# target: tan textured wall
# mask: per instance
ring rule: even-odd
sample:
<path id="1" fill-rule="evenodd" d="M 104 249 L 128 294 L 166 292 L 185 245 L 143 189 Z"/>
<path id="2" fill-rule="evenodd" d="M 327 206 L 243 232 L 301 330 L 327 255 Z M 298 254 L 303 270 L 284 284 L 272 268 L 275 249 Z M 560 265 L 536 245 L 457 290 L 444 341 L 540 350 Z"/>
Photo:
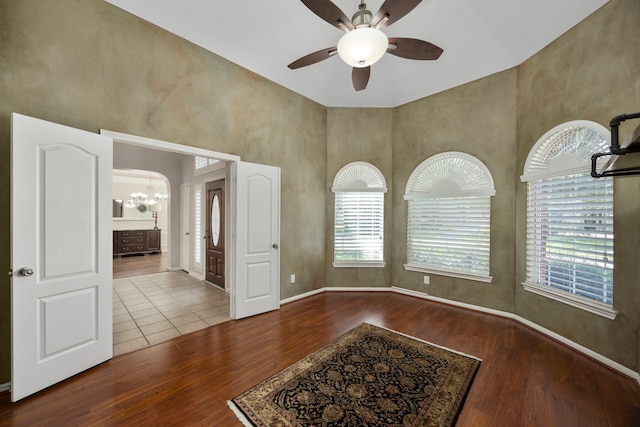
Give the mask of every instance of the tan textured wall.
<path id="1" fill-rule="evenodd" d="M 0 201 L 0 273 L 9 267 L 9 114 L 14 111 L 95 132 L 104 128 L 241 155 L 246 160 L 282 167 L 282 298 L 295 295 L 326 285 L 375 286 L 396 285 L 463 302 L 513 312 L 580 343 L 637 371 L 640 366 L 640 288 L 636 250 L 640 245 L 640 228 L 638 224 L 640 178 L 616 179 L 616 249 L 615 305 L 619 318 L 612 322 L 523 291 L 525 187 L 518 181 L 527 153 L 538 138 L 556 124 L 575 119 L 590 119 L 606 125 L 613 115 L 640 111 L 640 65 L 636 42 L 640 39 L 640 4 L 635 0 L 614 0 L 521 66 L 392 110 L 382 109 L 326 109 L 98 0 L 0 0 Z M 432 275 L 432 285 L 422 286 L 422 274 L 403 270 L 406 259 L 406 203 L 402 197 L 409 174 L 424 158 L 449 150 L 464 151 L 482 160 L 492 172 L 498 194 L 492 199 L 491 284 Z M 332 269 L 332 256 L 333 195 L 327 191 L 339 167 L 352 160 L 369 160 L 384 172 L 390 191 L 386 198 L 385 269 Z M 0 274 L 0 384 L 9 380 L 9 278 Z M 296 285 L 289 285 L 289 274 L 296 274 Z M 366 145 L 359 133 L 372 137 Z"/>
<path id="2" fill-rule="evenodd" d="M 517 177 L 514 161 L 516 152 L 517 70 L 512 69 L 397 108 L 394 112 L 393 157 L 393 285 L 423 292 L 440 297 L 506 311 L 513 311 L 514 271 L 515 184 Z M 431 156 L 446 151 L 459 151 L 475 156 L 487 166 L 493 177 L 496 193 L 491 202 L 491 255 L 490 274 L 494 277 L 491 284 L 430 274 L 430 285 L 423 285 L 423 273 L 406 271 L 403 266 L 406 262 L 407 214 L 407 203 L 403 198 L 407 182 L 414 169 L 423 161 Z"/>
<path id="3" fill-rule="evenodd" d="M 284 282 L 281 294 L 283 298 L 323 286 L 325 270 L 326 134 L 326 108 L 247 71 L 100 0 L 0 0 L 0 181 L 0 272 L 0 367 L 0 384 L 9 381 L 10 364 L 9 271 L 9 165 L 10 113 L 16 112 L 94 132 L 102 128 L 240 155 L 243 160 L 282 167 L 281 269 Z M 297 284 L 291 287 L 285 272 L 297 273 Z"/>
<path id="4" fill-rule="evenodd" d="M 543 134 L 558 124 L 577 119 L 591 120 L 608 127 L 610 119 L 618 114 L 640 112 L 640 56 L 637 51 L 640 38 L 640 3 L 636 0 L 611 0 L 609 3 L 529 60 L 520 66 L 518 126 L 517 173 L 521 175 L 529 150 Z M 518 214 L 517 235 L 516 313 L 637 371 L 640 367 L 639 340 L 640 290 L 638 252 L 640 245 L 640 177 L 615 178 L 614 191 L 615 236 L 614 259 L 614 308 L 620 314 L 612 321 L 525 291 L 520 285 L 524 278 L 526 184 L 517 184 L 517 200 Z M 634 120 L 622 125 L 621 134 L 627 135 L 640 121 Z"/>
<path id="5" fill-rule="evenodd" d="M 391 282 L 392 206 L 392 194 L 391 190 L 392 180 L 392 109 L 354 108 L 329 108 L 327 114 L 327 221 L 326 225 L 327 247 L 326 280 L 327 286 L 346 286 L 369 287 L 389 286 Z M 384 174 L 388 189 L 385 195 L 385 214 L 384 255 L 386 264 L 384 268 L 334 268 L 332 264 L 334 252 L 334 228 L 335 194 L 330 190 L 336 174 L 344 165 L 356 161 L 363 161 L 373 164 Z"/>
<path id="6" fill-rule="evenodd" d="M 637 250 L 640 246 L 640 177 L 615 178 L 615 286 L 614 307 L 619 313 L 617 319 L 612 321 L 525 291 L 520 284 L 525 278 L 526 185 L 519 180 L 528 153 L 539 137 L 557 124 L 576 119 L 592 120 L 607 126 L 612 116 L 640 111 L 640 59 L 636 44 L 640 37 L 640 4 L 635 0 L 611 0 L 608 4 L 517 68 L 494 75 L 394 109 L 393 160 L 393 285 L 425 292 L 436 296 L 515 313 L 636 371 L 640 370 L 640 265 L 637 261 Z M 422 285 L 422 274 L 405 271 L 402 264 L 406 262 L 406 202 L 401 198 L 409 175 L 421 161 L 434 154 L 450 150 L 462 151 L 476 156 L 488 166 L 494 178 L 497 194 L 492 200 L 491 255 L 491 273 L 495 279 L 491 285 L 434 275 L 430 285 Z M 622 127 L 622 138 L 639 124 L 636 120 Z"/>

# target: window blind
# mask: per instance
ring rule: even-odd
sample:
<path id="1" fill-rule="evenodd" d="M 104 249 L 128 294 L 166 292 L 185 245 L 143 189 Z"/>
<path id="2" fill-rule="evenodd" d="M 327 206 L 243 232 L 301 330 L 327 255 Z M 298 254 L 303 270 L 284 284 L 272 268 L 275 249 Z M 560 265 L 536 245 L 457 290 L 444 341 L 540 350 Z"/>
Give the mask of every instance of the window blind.
<path id="1" fill-rule="evenodd" d="M 477 197 L 434 198 L 410 200 L 408 214 L 408 264 L 431 269 L 488 276 L 490 268 L 490 196 L 475 196 Z"/>
<path id="2" fill-rule="evenodd" d="M 535 180 L 528 183 L 527 236 L 527 282 L 551 288 L 611 305 L 613 296 L 613 180 L 609 178 L 594 179 L 586 172 L 584 173 Z"/>
<path id="3" fill-rule="evenodd" d="M 334 243 L 334 261 L 383 261 L 384 208 L 384 193 L 378 192 L 336 192 L 335 202 Z"/>
<path id="4" fill-rule="evenodd" d="M 194 161 L 194 166 L 196 170 L 201 169 L 206 167 L 217 163 L 221 161 L 214 159 L 207 158 L 205 157 L 195 156 Z"/>
<path id="5" fill-rule="evenodd" d="M 194 160 L 195 164 L 195 169 L 199 169 L 205 167 L 209 164 L 209 159 L 205 157 L 195 156 Z"/>
<path id="6" fill-rule="evenodd" d="M 193 192 L 195 193 L 194 202 L 194 266 L 201 268 L 201 252 L 202 230 L 202 191 L 199 187 Z"/>

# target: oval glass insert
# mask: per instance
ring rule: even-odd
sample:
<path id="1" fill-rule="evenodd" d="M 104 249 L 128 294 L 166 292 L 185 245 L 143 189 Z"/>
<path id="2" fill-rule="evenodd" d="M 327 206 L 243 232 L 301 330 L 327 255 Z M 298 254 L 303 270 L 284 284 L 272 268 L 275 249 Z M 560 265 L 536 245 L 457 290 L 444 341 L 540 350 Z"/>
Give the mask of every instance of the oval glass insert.
<path id="1" fill-rule="evenodd" d="M 220 220 L 220 201 L 218 195 L 214 195 L 212 203 L 211 220 L 211 237 L 213 246 L 217 246 L 219 241 L 221 221 Z"/>

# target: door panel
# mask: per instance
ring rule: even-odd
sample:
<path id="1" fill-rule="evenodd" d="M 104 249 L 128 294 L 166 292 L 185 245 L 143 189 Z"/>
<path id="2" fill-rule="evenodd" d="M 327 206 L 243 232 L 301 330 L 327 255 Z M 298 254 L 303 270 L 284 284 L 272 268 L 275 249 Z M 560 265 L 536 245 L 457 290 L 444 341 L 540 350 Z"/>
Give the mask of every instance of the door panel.
<path id="1" fill-rule="evenodd" d="M 42 283 L 58 276 L 80 274 L 87 272 L 96 273 L 96 254 L 97 246 L 94 220 L 96 216 L 97 186 L 96 178 L 97 156 L 73 146 L 52 145 L 38 147 L 41 173 L 41 181 L 36 185 L 47 190 L 41 194 L 40 207 L 42 214 L 40 218 L 40 229 L 44 234 L 42 239 L 44 256 L 40 257 L 37 271 L 41 272 Z M 87 211 L 87 221 L 75 222 L 72 211 Z M 76 182 L 79 175 L 88 178 L 82 182 Z"/>
<path id="2" fill-rule="evenodd" d="M 280 224 L 280 168 L 243 162 L 235 162 L 232 167 L 232 174 L 235 184 L 235 212 L 236 216 L 235 231 L 235 292 L 231 309 L 233 318 L 240 318 L 278 309 L 280 300 L 280 258 L 279 254 Z"/>
<path id="3" fill-rule="evenodd" d="M 206 280 L 224 289 L 225 285 L 225 211 L 225 183 L 224 179 L 206 183 L 207 202 L 206 211 L 206 229 L 205 233 L 206 239 Z"/>
<path id="4" fill-rule="evenodd" d="M 98 329 L 96 308 L 97 298 L 96 286 L 88 288 L 41 298 L 39 306 L 39 316 L 43 321 L 43 329 L 48 332 L 40 337 L 45 341 L 41 343 L 42 352 L 41 357 L 43 359 L 54 356 L 64 350 L 70 350 L 91 342 L 97 339 L 96 333 Z M 86 321 L 81 324 L 76 324 L 78 317 Z"/>
<path id="5" fill-rule="evenodd" d="M 110 138 L 13 113 L 12 118 L 11 169 L 11 266 L 13 274 L 11 284 L 12 330 L 12 400 L 16 401 L 106 360 L 112 357 L 112 260 L 111 256 L 112 166 L 112 142 Z"/>

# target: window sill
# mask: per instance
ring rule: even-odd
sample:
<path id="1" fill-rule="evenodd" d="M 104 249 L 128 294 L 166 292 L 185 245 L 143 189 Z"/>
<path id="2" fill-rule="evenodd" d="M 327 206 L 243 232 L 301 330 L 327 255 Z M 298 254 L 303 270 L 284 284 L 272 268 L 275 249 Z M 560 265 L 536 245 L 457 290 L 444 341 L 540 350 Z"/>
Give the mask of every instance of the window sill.
<path id="1" fill-rule="evenodd" d="M 553 289 L 546 286 L 524 282 L 522 284 L 525 290 L 538 294 L 572 306 L 612 320 L 616 319 L 617 313 L 611 306 L 584 298 Z"/>
<path id="2" fill-rule="evenodd" d="M 380 268 L 385 267 L 385 262 L 381 261 L 334 261 L 332 264 L 334 268 L 356 267 L 357 268 Z"/>
<path id="3" fill-rule="evenodd" d="M 492 276 L 488 276 L 476 274 L 459 272 L 455 272 L 443 270 L 431 269 L 415 265 L 405 264 L 404 266 L 405 270 L 439 275 L 470 280 L 488 283 L 492 283 Z"/>

